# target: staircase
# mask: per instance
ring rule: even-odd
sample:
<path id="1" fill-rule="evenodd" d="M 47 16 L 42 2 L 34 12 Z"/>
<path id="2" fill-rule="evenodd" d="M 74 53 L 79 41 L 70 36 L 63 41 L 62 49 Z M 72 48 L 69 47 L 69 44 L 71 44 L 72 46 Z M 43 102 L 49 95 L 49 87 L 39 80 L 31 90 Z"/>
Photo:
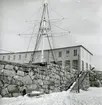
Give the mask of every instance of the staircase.
<path id="1" fill-rule="evenodd" d="M 80 74 L 79 74 L 78 78 L 76 80 L 72 85 L 70 88 L 70 91 L 73 92 L 78 92 L 78 90 L 82 88 L 82 84 L 83 82 L 86 78 L 88 74 L 88 72 L 86 71 L 84 71 Z"/>

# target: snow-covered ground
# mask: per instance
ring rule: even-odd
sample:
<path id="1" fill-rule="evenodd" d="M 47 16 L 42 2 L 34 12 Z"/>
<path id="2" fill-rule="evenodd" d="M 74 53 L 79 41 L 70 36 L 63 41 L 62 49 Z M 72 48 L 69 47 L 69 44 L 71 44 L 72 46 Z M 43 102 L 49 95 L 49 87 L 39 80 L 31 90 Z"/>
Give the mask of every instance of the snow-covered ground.
<path id="1" fill-rule="evenodd" d="M 70 93 L 69 91 L 65 92 L 65 91 L 63 92 L 48 94 L 43 95 L 39 97 L 30 97 L 32 98 L 25 96 L 24 97 L 20 96 L 15 98 L 1 98 L 0 101 L 0 105 L 102 105 L 102 88 L 89 88 L 89 90 L 87 91 L 81 91 L 79 94 L 75 93 Z"/>

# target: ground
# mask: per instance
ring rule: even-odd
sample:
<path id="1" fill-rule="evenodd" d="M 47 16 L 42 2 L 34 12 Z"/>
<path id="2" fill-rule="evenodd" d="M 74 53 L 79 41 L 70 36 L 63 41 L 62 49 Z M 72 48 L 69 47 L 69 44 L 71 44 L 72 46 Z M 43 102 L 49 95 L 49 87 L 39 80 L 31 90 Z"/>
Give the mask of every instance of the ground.
<path id="1" fill-rule="evenodd" d="M 48 94 L 45 94 L 39 97 L 32 97 L 24 96 L 24 97 L 22 96 L 10 98 L 0 98 L 0 105 L 102 105 L 102 88 L 96 88 L 90 87 L 88 91 L 80 91 L 80 93 L 71 93 L 68 91 L 61 92 Z"/>

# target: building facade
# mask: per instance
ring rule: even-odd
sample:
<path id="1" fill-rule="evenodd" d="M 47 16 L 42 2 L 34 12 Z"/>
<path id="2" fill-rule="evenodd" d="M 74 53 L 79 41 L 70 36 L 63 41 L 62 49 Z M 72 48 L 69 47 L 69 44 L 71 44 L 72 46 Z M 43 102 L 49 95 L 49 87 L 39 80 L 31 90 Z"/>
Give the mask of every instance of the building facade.
<path id="1" fill-rule="evenodd" d="M 81 45 L 77 45 L 79 46 L 72 46 L 68 47 L 60 48 L 53 49 L 53 53 L 52 55 L 52 50 L 45 50 L 44 52 L 44 56 L 45 62 L 49 62 L 48 63 L 55 61 L 61 66 L 64 67 L 68 66 L 71 69 L 87 70 L 89 70 L 91 69 L 92 61 L 92 56 L 94 55 L 83 46 Z M 31 56 L 33 52 L 34 51 L 28 51 L 30 52 L 25 52 L 9 53 L 1 53 L 0 56 L 0 60 L 12 62 L 23 63 L 29 63 L 30 59 L 31 61 Z M 41 60 L 41 51 L 36 51 L 35 54 L 33 63 L 39 63 Z"/>

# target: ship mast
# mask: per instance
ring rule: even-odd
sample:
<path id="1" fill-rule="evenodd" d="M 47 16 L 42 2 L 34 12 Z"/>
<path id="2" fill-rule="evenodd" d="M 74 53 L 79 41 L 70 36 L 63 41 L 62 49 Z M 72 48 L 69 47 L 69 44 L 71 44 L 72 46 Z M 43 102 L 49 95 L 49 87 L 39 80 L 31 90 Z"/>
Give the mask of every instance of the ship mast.
<path id="1" fill-rule="evenodd" d="M 31 59 L 30 63 L 32 63 L 34 60 L 35 51 L 36 51 L 40 42 L 41 39 L 42 41 L 42 42 L 41 45 L 42 43 L 41 50 L 41 57 L 40 62 L 42 63 L 46 62 L 44 56 L 44 49 L 45 37 L 49 38 L 47 37 L 49 37 L 48 34 L 48 33 L 51 29 L 49 18 L 48 5 L 48 0 L 44 0 L 43 7 L 42 16 L 41 17 L 40 24 L 37 37 L 34 51 L 31 57 Z M 50 42 L 49 43 L 50 45 Z M 51 45 L 50 46 L 51 48 Z"/>
<path id="2" fill-rule="evenodd" d="M 42 24 L 42 30 L 41 28 L 42 32 L 42 44 L 41 57 L 41 63 L 45 62 L 44 55 L 44 40 L 47 33 L 46 21 L 47 22 L 48 21 L 46 15 L 47 10 L 48 6 L 48 1 L 46 0 L 44 0 L 44 5 L 43 3 L 44 9 L 44 13 L 41 15 L 43 15 Z"/>

